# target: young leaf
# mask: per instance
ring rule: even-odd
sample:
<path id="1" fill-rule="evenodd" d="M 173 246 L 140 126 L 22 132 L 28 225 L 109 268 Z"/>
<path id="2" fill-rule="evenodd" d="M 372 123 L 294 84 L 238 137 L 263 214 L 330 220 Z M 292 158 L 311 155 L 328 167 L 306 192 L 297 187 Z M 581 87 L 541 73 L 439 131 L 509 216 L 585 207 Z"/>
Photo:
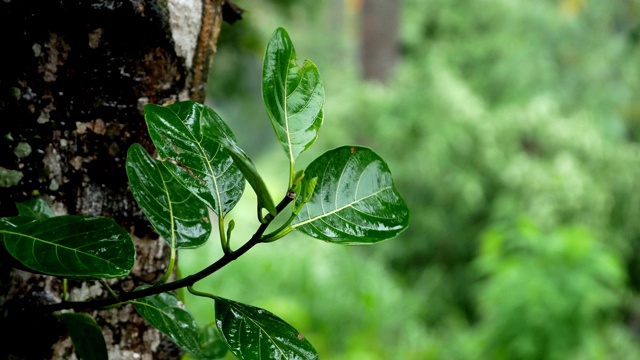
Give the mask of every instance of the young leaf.
<path id="1" fill-rule="evenodd" d="M 345 244 L 370 244 L 394 237 L 408 226 L 409 211 L 403 200 L 394 187 L 391 174 L 386 163 L 370 149 L 362 147 L 346 146 L 328 151 L 312 162 L 305 171 L 305 176 L 302 182 L 303 186 L 317 177 L 317 183 L 310 200 L 305 204 L 292 224 L 292 228 L 297 229 L 310 236 L 331 242 Z M 299 206 L 303 198 L 299 197 L 296 201 Z"/>
<path id="2" fill-rule="evenodd" d="M 267 209 L 271 214 L 276 215 L 275 205 L 263 180 L 252 162 L 243 150 L 239 147 L 226 123 L 212 109 L 205 107 L 202 118 L 201 125 L 203 135 L 221 145 L 229 153 L 236 165 L 240 170 L 254 190 L 257 196 L 258 205 L 259 209 Z M 205 105 L 195 104 L 201 106 Z"/>
<path id="3" fill-rule="evenodd" d="M 101 330 L 95 320 L 87 315 L 79 313 L 63 313 L 58 315 L 65 323 L 70 337 L 75 348 L 77 356 L 83 360 L 108 360 L 108 354 L 105 340 Z"/>
<path id="4" fill-rule="evenodd" d="M 131 301 L 134 305 L 137 312 L 153 326 L 169 337 L 179 346 L 184 350 L 193 354 L 199 358 L 201 353 L 198 328 L 196 322 L 191 314 L 178 299 L 175 294 L 168 292 L 158 294 Z"/>
<path id="5" fill-rule="evenodd" d="M 47 204 L 45 200 L 39 197 L 31 199 L 25 202 L 19 203 L 16 205 L 19 212 L 20 216 L 28 216 L 34 218 L 39 218 L 54 217 L 55 215 L 49 204 Z"/>
<path id="6" fill-rule="evenodd" d="M 323 119 L 324 90 L 317 67 L 310 61 L 305 61 L 301 68 L 297 66 L 295 48 L 285 29 L 277 28 L 268 44 L 264 59 L 263 68 L 262 91 L 264 102 L 276 134 L 288 156 L 293 160 L 314 142 Z"/>
<path id="7" fill-rule="evenodd" d="M 215 315 L 217 327 L 232 353 L 241 360 L 288 359 L 303 359 L 307 360 L 318 359 L 318 354 L 311 344 L 293 327 L 266 310 L 222 298 L 216 297 L 215 304 Z"/>
<path id="8" fill-rule="evenodd" d="M 266 109 L 276 134 L 291 163 L 316 140 L 318 132 L 323 120 L 324 90 L 317 66 L 310 61 L 306 60 L 300 68 L 296 62 L 296 54 L 293 44 L 286 31 L 279 27 L 274 33 L 268 44 L 263 63 L 262 94 Z"/>
<path id="9" fill-rule="evenodd" d="M 151 223 L 158 232 L 169 244 L 173 248 L 186 248 L 200 246 L 206 242 L 211 232 L 211 225 L 208 218 L 208 211 L 206 205 L 183 187 L 159 161 L 154 159 L 138 144 L 133 144 L 129 149 L 126 161 L 126 170 L 129 178 L 132 194 Z"/>
<path id="10" fill-rule="evenodd" d="M 13 257 L 27 267 L 39 272 L 51 275 L 77 279 L 100 278 L 112 278 L 126 276 L 134 264 L 135 256 L 135 249 L 132 241 L 128 233 L 111 219 L 79 216 L 58 216 L 60 217 L 42 218 L 19 225 L 13 229 L 1 228 L 0 233 L 4 233 L 4 243 L 7 250 Z"/>
<path id="11" fill-rule="evenodd" d="M 229 153 L 216 142 L 204 136 L 201 131 L 201 122 L 203 118 L 209 117 L 212 111 L 205 106 L 191 101 L 177 103 L 166 107 L 151 104 L 147 105 L 144 112 L 150 136 L 157 149 L 160 157 L 173 160 L 163 162 L 169 171 L 174 174 L 181 184 L 212 208 L 218 216 L 224 216 L 234 207 L 241 197 L 244 190 L 245 183 L 242 174 L 234 163 Z M 223 131 L 232 136 L 231 132 L 226 124 L 222 121 Z"/>

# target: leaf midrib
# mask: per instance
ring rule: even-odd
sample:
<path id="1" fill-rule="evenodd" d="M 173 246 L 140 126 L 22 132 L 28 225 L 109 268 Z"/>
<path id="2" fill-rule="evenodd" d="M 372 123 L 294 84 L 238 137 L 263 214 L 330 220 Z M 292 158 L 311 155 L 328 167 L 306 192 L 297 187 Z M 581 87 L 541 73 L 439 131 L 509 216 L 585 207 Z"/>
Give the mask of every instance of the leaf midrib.
<path id="1" fill-rule="evenodd" d="M 209 158 L 201 145 L 201 138 L 200 141 L 184 122 L 176 112 L 171 109 L 175 116 L 179 120 L 181 124 L 187 131 L 190 134 L 198 148 L 200 154 L 205 161 L 209 174 L 213 180 L 215 191 L 215 195 L 217 202 L 219 212 L 218 216 L 223 217 L 224 215 L 224 211 L 221 198 L 221 191 L 218 184 L 217 177 L 214 170 L 212 166 L 212 162 Z M 203 117 L 203 112 L 201 107 L 198 112 L 198 125 L 200 125 Z M 219 147 L 218 151 L 221 149 Z"/>
<path id="2" fill-rule="evenodd" d="M 0 234 L 1 233 L 9 234 L 30 239 L 35 243 L 36 241 L 52 246 L 56 249 L 56 256 L 57 254 L 57 248 L 62 248 L 68 251 L 76 253 L 80 253 L 92 258 L 94 258 L 117 267 L 117 268 L 121 268 L 118 265 L 106 259 L 98 257 L 90 253 L 84 252 L 77 249 L 72 248 L 52 242 L 41 239 L 34 236 L 22 233 L 15 232 L 3 230 L 0 230 Z M 34 254 L 33 258 L 37 260 L 36 256 Z"/>
<path id="3" fill-rule="evenodd" d="M 260 332 L 264 333 L 265 335 L 274 345 L 280 352 L 285 359 L 285 360 L 290 359 L 286 355 L 285 351 L 280 347 L 273 337 L 271 337 L 267 331 L 254 320 L 249 316 L 247 311 L 243 311 L 243 309 L 232 304 L 234 303 L 226 302 L 229 307 L 234 309 L 243 315 L 241 321 L 245 321 L 247 320 L 251 322 L 258 328 Z M 260 340 L 258 342 L 258 351 L 261 352 Z"/>
<path id="4" fill-rule="evenodd" d="M 294 224 L 290 226 L 293 229 L 326 217 L 336 213 L 349 207 L 351 207 L 355 204 L 365 200 L 368 198 L 375 196 L 382 192 L 393 188 L 390 186 L 386 186 L 388 187 L 381 188 L 377 191 L 361 198 L 355 200 L 342 206 L 318 216 L 316 216 Z"/>

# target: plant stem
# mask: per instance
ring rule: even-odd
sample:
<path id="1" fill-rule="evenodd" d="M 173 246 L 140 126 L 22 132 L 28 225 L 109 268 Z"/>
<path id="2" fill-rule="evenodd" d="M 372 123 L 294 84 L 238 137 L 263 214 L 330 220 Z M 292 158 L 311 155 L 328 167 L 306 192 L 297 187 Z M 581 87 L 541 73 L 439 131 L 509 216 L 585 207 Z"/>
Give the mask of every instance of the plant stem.
<path id="1" fill-rule="evenodd" d="M 83 309 L 108 307 L 113 305 L 148 296 L 155 295 L 165 292 L 172 291 L 182 288 L 192 286 L 198 281 L 216 272 L 244 254 L 254 246 L 262 242 L 261 240 L 262 236 L 271 222 L 275 218 L 272 216 L 267 216 L 264 223 L 262 223 L 251 238 L 238 249 L 230 253 L 226 253 L 215 262 L 206 268 L 196 273 L 179 280 L 129 292 L 123 292 L 119 294 L 117 298 L 112 297 L 87 301 L 75 302 L 63 302 L 55 304 L 36 306 L 38 310 L 46 312 L 52 312 L 67 309 Z M 276 211 L 278 214 L 284 210 L 293 199 L 289 197 L 285 196 L 277 206 Z"/>

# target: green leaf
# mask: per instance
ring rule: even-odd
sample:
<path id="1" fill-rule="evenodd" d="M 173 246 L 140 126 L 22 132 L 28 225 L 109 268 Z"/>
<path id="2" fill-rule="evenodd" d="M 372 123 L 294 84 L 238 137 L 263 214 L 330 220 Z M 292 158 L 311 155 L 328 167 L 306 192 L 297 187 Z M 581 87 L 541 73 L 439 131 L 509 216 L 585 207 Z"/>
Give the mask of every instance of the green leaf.
<path id="1" fill-rule="evenodd" d="M 300 68 L 297 64 L 295 48 L 286 31 L 279 27 L 274 33 L 267 46 L 263 66 L 262 91 L 263 98 L 267 112 L 277 136 L 284 150 L 292 163 L 304 151 L 310 147 L 316 139 L 323 120 L 324 90 L 317 66 L 310 61 L 306 60 Z"/>
<path id="2" fill-rule="evenodd" d="M 228 348 L 226 344 L 221 337 L 219 331 L 214 324 L 210 324 L 200 329 L 200 340 L 202 352 L 201 355 L 203 359 L 211 360 L 216 359 L 221 359 L 225 357 L 228 352 Z"/>
<path id="3" fill-rule="evenodd" d="M 200 358 L 201 350 L 200 345 L 198 328 L 196 322 L 191 314 L 178 299 L 175 294 L 169 292 L 165 292 L 160 294 L 154 295 L 131 301 L 134 305 L 137 312 L 153 326 L 170 338 L 179 346 L 184 350 L 193 354 Z"/>
<path id="4" fill-rule="evenodd" d="M 150 104 L 146 106 L 144 112 L 150 136 L 161 158 L 172 159 L 163 163 L 172 174 L 178 179 L 181 184 L 203 201 L 219 216 L 224 216 L 235 206 L 243 194 L 245 183 L 242 174 L 234 162 L 228 151 L 221 147 L 219 143 L 203 135 L 201 129 L 201 120 L 211 117 L 212 110 L 205 106 L 191 101 L 175 103 L 166 107 Z M 227 125 L 222 121 L 220 131 L 227 133 L 229 137 L 233 136 Z"/>
<path id="5" fill-rule="evenodd" d="M 311 199 L 305 204 L 292 224 L 292 228 L 297 229 L 310 236 L 335 243 L 348 244 L 370 244 L 394 237 L 408 226 L 409 218 L 409 210 L 395 188 L 388 166 L 378 155 L 368 148 L 352 146 L 345 146 L 328 151 L 312 162 L 305 171 L 305 176 L 302 182 L 303 186 L 317 177 L 317 183 Z M 299 196 L 296 201 L 299 206 L 303 200 Z"/>
<path id="6" fill-rule="evenodd" d="M 16 205 L 19 212 L 20 216 L 29 216 L 33 218 L 41 218 L 52 217 L 56 216 L 55 214 L 49 205 L 42 197 L 31 199 L 25 202 L 19 203 Z"/>
<path id="7" fill-rule="evenodd" d="M 204 136 L 222 145 L 230 155 L 235 163 L 254 190 L 257 196 L 258 205 L 259 209 L 267 209 L 271 214 L 276 215 L 275 205 L 263 180 L 259 174 L 253 163 L 243 150 L 237 144 L 233 135 L 224 121 L 212 110 L 206 107 L 201 120 L 202 133 Z"/>
<path id="8" fill-rule="evenodd" d="M 114 278 L 128 275 L 134 263 L 135 257 L 135 249 L 132 241 L 128 233 L 111 219 L 79 216 L 59 216 L 50 218 L 42 218 L 19 225 L 13 229 L 0 228 L 0 233 L 4 233 L 4 244 L 9 253 L 17 260 L 29 268 L 46 274 L 77 279 L 102 278 Z"/>
<path id="9" fill-rule="evenodd" d="M 140 144 L 133 144 L 129 149 L 126 162 L 126 170 L 129 178 L 132 194 L 151 223 L 158 232 L 169 244 L 173 248 L 186 248 L 200 246 L 208 240 L 211 230 L 211 225 L 208 218 L 208 211 L 206 205 L 180 184 L 163 165 L 160 161 L 153 159 Z"/>
<path id="10" fill-rule="evenodd" d="M 222 298 L 216 297 L 215 304 L 215 316 L 217 326 L 221 333 L 223 339 L 227 344 L 232 353 L 240 359 L 245 360 L 286 359 L 318 359 L 318 354 L 311 344 L 295 329 L 290 325 L 270 312 L 259 308 Z"/>
<path id="11" fill-rule="evenodd" d="M 108 354 L 105 340 L 101 330 L 95 320 L 86 314 L 74 313 L 63 313 L 58 315 L 65 323 L 70 337 L 75 348 L 77 356 L 83 360 L 108 360 Z"/>
<path id="12" fill-rule="evenodd" d="M 0 233 L 3 231 L 14 231 L 20 226 L 32 221 L 36 220 L 34 217 L 21 215 L 19 216 L 10 217 L 4 218 L 0 218 Z"/>

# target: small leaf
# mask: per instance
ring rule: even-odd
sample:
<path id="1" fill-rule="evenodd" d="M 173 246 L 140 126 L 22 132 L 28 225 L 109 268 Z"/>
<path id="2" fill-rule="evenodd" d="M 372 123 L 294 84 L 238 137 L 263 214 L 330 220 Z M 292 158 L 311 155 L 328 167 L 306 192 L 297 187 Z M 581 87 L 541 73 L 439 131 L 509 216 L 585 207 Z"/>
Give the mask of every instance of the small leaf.
<path id="1" fill-rule="evenodd" d="M 20 216 L 29 216 L 33 218 L 41 218 L 52 217 L 56 216 L 51 208 L 44 199 L 39 197 L 31 199 L 25 202 L 19 203 L 16 205 L 19 212 Z"/>
<path id="2" fill-rule="evenodd" d="M 318 359 L 318 354 L 311 344 L 295 329 L 290 325 L 270 312 L 259 308 L 222 298 L 216 297 L 215 304 L 215 312 L 216 324 L 224 340 L 233 354 L 242 360 L 289 359 Z"/>
<path id="3" fill-rule="evenodd" d="M 284 150 L 292 163 L 304 151 L 310 147 L 316 139 L 323 120 L 324 90 L 317 66 L 310 61 L 306 60 L 300 68 L 297 64 L 295 48 L 286 31 L 279 27 L 274 33 L 268 44 L 263 63 L 262 95 L 271 123 Z"/>
<path id="4" fill-rule="evenodd" d="M 65 323 L 70 337 L 75 348 L 77 356 L 83 360 L 108 360 L 108 354 L 105 340 L 101 330 L 95 320 L 86 314 L 76 313 L 64 313 L 58 315 Z"/>
<path id="5" fill-rule="evenodd" d="M 0 233 L 4 234 L 5 247 L 14 258 L 26 266 L 36 271 L 51 275 L 77 279 L 102 278 L 114 278 L 128 275 L 134 263 L 135 257 L 135 249 L 129 234 L 111 219 L 79 216 L 61 216 L 49 218 L 42 218 L 22 224 L 12 229 L 0 228 Z"/>
<path id="6" fill-rule="evenodd" d="M 211 230 L 211 225 L 208 218 L 208 211 L 206 205 L 181 185 L 162 164 L 160 161 L 153 159 L 140 144 L 133 144 L 128 151 L 126 163 L 126 168 L 130 183 L 132 194 L 153 226 L 172 248 L 186 248 L 200 246 L 208 240 Z"/>
<path id="7" fill-rule="evenodd" d="M 201 353 L 198 328 L 196 322 L 191 314 L 178 299 L 175 294 L 169 292 L 165 292 L 160 294 L 154 295 L 131 301 L 134 305 L 137 312 L 153 326 L 170 338 L 179 346 L 184 350 L 193 354 L 199 358 Z"/>
<path id="8" fill-rule="evenodd" d="M 219 216 L 224 216 L 235 206 L 243 194 L 245 183 L 242 174 L 227 151 L 221 147 L 219 143 L 203 136 L 200 123 L 204 118 L 208 118 L 213 111 L 204 105 L 189 101 L 177 103 L 166 107 L 150 104 L 145 107 L 145 118 L 148 125 L 149 134 L 161 158 L 172 159 L 163 163 L 167 168 L 179 180 L 181 184 L 207 204 Z M 225 123 L 221 122 L 220 126 L 225 127 L 221 131 L 232 137 L 231 131 Z"/>
<path id="9" fill-rule="evenodd" d="M 204 327 L 199 330 L 201 347 L 202 351 L 201 355 L 203 359 L 211 360 L 224 358 L 228 352 L 228 348 L 226 344 L 222 339 L 218 329 L 216 328 L 215 324 L 211 324 Z"/>
<path id="10" fill-rule="evenodd" d="M 225 122 L 212 110 L 208 108 L 203 113 L 201 124 L 203 135 L 220 144 L 224 147 L 256 193 L 259 209 L 267 209 L 271 214 L 276 215 L 275 205 L 262 178 L 259 174 L 253 163 L 243 150 L 237 144 L 231 132 Z"/>
<path id="11" fill-rule="evenodd" d="M 312 162 L 305 171 L 305 177 L 302 181 L 303 186 L 317 177 L 317 183 L 311 199 L 305 204 L 292 224 L 292 228 L 297 229 L 310 236 L 335 243 L 348 244 L 368 244 L 395 237 L 408 226 L 409 211 L 400 195 L 394 187 L 391 174 L 386 163 L 370 149 L 361 147 L 345 146 L 328 151 Z M 298 197 L 295 203 L 300 204 L 304 199 Z"/>

